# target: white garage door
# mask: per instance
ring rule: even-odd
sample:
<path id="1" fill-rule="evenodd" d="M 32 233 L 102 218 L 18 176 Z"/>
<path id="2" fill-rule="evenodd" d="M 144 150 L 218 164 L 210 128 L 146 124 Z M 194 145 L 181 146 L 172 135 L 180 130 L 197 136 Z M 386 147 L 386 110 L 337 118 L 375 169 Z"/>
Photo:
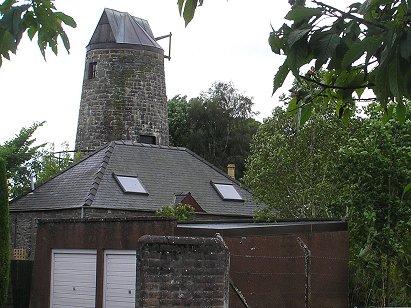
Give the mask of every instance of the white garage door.
<path id="1" fill-rule="evenodd" d="M 135 308 L 135 296 L 136 274 L 136 251 L 120 250 L 107 250 L 105 253 L 105 272 L 104 295 L 104 308 Z"/>
<path id="2" fill-rule="evenodd" d="M 51 289 L 51 307 L 56 308 L 83 307 L 95 308 L 96 278 L 96 250 L 59 250 L 57 249 L 52 251 Z"/>

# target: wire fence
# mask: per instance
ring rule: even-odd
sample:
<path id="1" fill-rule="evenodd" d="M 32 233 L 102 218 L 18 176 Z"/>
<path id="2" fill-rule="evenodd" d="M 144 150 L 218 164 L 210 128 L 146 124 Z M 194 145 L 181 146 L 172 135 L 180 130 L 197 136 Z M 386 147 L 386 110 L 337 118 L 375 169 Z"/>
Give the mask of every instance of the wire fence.
<path id="1" fill-rule="evenodd" d="M 337 296 L 344 293 L 344 286 L 338 283 L 345 279 L 335 279 L 338 272 L 345 268 L 348 262 L 348 258 L 342 258 L 330 256 L 312 255 L 310 248 L 307 245 L 299 243 L 301 248 L 300 253 L 295 249 L 289 252 L 291 255 L 265 255 L 250 253 L 241 254 L 237 253 L 230 253 L 231 266 L 230 273 L 233 282 L 238 290 L 246 300 L 248 304 L 247 306 L 238 304 L 238 307 L 253 307 L 257 304 L 258 307 L 302 307 L 308 308 L 315 307 L 319 297 L 331 294 Z M 277 252 L 270 252 L 273 254 Z"/>

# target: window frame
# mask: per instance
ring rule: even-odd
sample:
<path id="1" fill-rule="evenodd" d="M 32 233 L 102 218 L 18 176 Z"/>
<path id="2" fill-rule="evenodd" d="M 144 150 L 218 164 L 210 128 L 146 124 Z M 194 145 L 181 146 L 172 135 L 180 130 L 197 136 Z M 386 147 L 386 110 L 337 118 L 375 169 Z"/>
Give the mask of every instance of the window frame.
<path id="1" fill-rule="evenodd" d="M 97 77 L 97 62 L 95 61 L 91 62 L 89 62 L 88 65 L 88 79 L 93 79 Z"/>
<path id="2" fill-rule="evenodd" d="M 145 195 L 149 195 L 148 191 L 138 176 L 125 175 L 117 174 L 113 172 L 112 174 L 117 183 L 120 187 L 123 192 L 123 193 L 132 194 Z M 120 177 L 125 178 L 131 178 L 137 180 L 137 181 L 144 191 L 131 191 L 126 189 L 121 181 L 122 180 L 118 178 Z"/>
<path id="3" fill-rule="evenodd" d="M 245 200 L 235 187 L 233 183 L 222 182 L 216 181 L 210 181 L 210 182 L 214 189 L 223 201 L 231 201 L 240 202 L 244 202 Z M 217 185 L 224 185 L 231 186 L 241 199 L 237 198 L 232 198 L 224 196 L 222 192 L 220 190 Z"/>

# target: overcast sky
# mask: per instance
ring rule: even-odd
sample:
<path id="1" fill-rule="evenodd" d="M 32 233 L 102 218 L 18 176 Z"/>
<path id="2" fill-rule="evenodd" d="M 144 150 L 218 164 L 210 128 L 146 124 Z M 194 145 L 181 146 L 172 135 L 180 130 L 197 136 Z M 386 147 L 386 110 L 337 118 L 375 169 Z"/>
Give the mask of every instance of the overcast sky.
<path id="1" fill-rule="evenodd" d="M 238 90 L 253 98 L 255 103 L 254 110 L 260 112 L 259 120 L 269 116 L 273 108 L 278 102 L 278 94 L 288 91 L 286 86 L 280 89 L 277 96 L 271 96 L 273 78 L 278 68 L 282 64 L 283 58 L 272 53 L 267 41 L 272 24 L 275 29 L 280 27 L 289 8 L 288 0 L 206 0 L 203 6 L 198 8 L 193 21 L 185 29 L 183 19 L 178 15 L 177 0 L 69 0 L 55 0 L 57 9 L 73 17 L 77 23 L 77 28 L 73 29 L 66 27 L 71 44 L 70 55 L 66 52 L 61 44 L 57 58 L 50 50 L 45 63 L 35 43 L 30 43 L 27 38 L 22 41 L 15 56 L 9 61 L 5 60 L 0 70 L 1 103 L 0 122 L 0 143 L 14 136 L 24 126 L 29 126 L 35 121 L 46 121 L 45 125 L 39 129 L 35 136 L 39 142 L 54 142 L 58 150 L 62 142 L 68 141 L 72 150 L 74 146 L 81 92 L 86 47 L 105 7 L 127 12 L 134 16 L 148 20 L 155 36 L 160 36 L 173 32 L 172 40 L 171 61 L 165 60 L 166 85 L 168 99 L 178 94 L 186 95 L 191 98 L 208 89 L 214 81 L 233 82 Z M 168 41 L 164 40 L 159 42 L 167 52 L 168 48 Z"/>

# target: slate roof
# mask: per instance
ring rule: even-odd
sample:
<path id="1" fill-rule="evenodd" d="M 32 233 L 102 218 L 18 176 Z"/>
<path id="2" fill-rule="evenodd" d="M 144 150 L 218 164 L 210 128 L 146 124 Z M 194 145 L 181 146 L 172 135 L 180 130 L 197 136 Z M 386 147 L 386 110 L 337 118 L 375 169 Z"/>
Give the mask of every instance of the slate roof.
<path id="1" fill-rule="evenodd" d="M 87 47 L 87 50 L 99 48 L 117 48 L 115 47 L 139 48 L 160 51 L 158 52 L 163 52 L 162 48 L 156 41 L 148 21 L 141 18 L 135 17 L 126 12 L 121 12 L 111 9 L 105 8 L 97 26 Z"/>
<path id="2" fill-rule="evenodd" d="M 167 204 L 174 204 L 175 196 L 183 191 L 190 192 L 201 207 L 209 214 L 224 215 L 243 215 L 252 216 L 255 205 L 251 192 L 229 176 L 186 148 L 143 144 L 129 141 L 113 141 L 37 188 L 32 192 L 10 203 L 10 211 L 29 210 L 74 208 L 83 206 L 90 207 L 117 209 L 129 209 L 147 211 L 155 211 Z M 127 176 L 137 176 L 148 192 L 148 195 L 140 194 L 124 193 L 112 174 Z M 222 200 L 209 181 L 233 184 L 245 201 L 236 201 Z"/>

